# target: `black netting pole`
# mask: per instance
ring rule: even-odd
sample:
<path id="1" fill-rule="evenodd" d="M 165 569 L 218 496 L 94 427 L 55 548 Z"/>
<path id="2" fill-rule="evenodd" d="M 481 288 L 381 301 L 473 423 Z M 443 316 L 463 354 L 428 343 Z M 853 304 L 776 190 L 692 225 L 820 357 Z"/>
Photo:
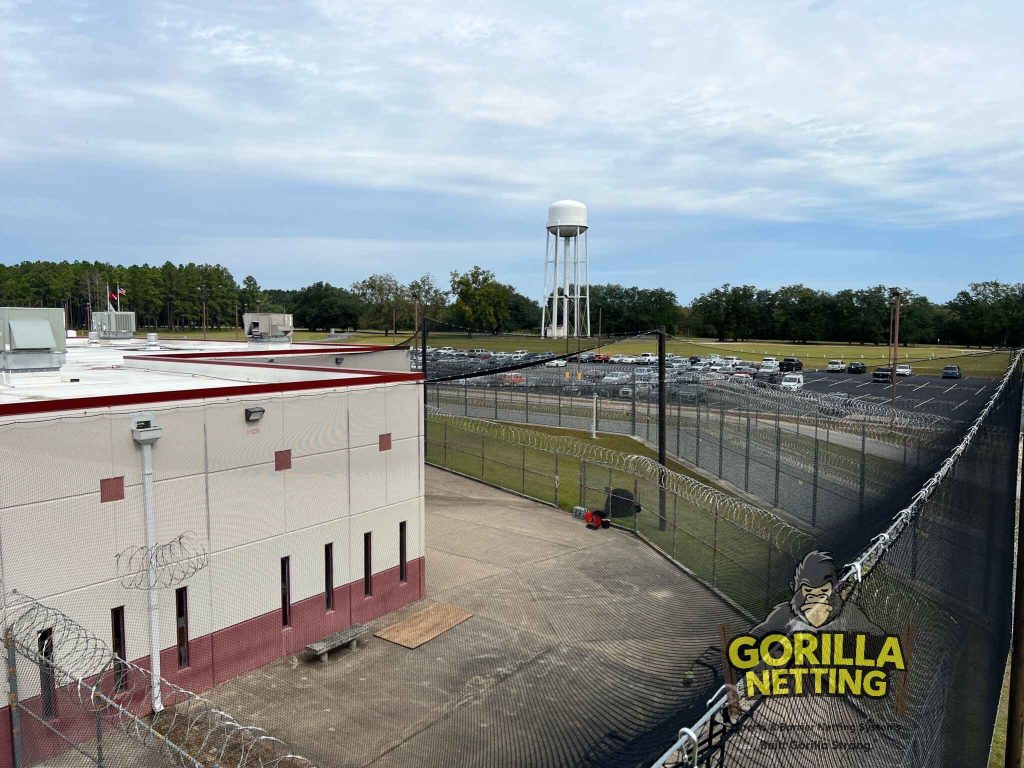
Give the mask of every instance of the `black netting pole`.
<path id="1" fill-rule="evenodd" d="M 775 472 L 774 495 L 774 506 L 778 508 L 780 497 L 781 444 L 781 427 L 780 423 L 781 411 L 781 405 L 777 410 L 776 416 L 775 433 L 776 440 L 775 443 Z"/>
<path id="2" fill-rule="evenodd" d="M 1017 530 L 1016 565 L 1010 676 L 1009 701 L 1005 763 L 1006 768 L 1018 768 L 1024 760 L 1024 547 L 1019 536 L 1024 528 L 1024 503 L 1020 503 L 1018 511 Z M 1013 428 L 1018 429 L 1020 424 L 1020 403 L 1016 402 L 1013 412 L 1016 417 Z M 1024 475 L 1022 473 L 1020 487 L 1021 498 L 1024 499 Z M 1016 395 L 1020 396 L 1020 389 L 1015 389 Z M 1018 450 L 1018 465 L 1021 458 Z"/>
<path id="3" fill-rule="evenodd" d="M 659 487 L 659 530 L 666 530 L 667 526 L 665 481 L 666 455 L 666 333 L 664 325 L 658 331 L 658 461 L 661 467 Z"/>

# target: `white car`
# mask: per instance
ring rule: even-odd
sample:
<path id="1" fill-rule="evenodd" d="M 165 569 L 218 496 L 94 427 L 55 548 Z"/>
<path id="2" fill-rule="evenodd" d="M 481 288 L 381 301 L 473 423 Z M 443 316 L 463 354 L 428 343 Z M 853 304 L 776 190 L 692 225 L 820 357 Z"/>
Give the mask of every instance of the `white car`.
<path id="1" fill-rule="evenodd" d="M 761 362 L 760 367 L 762 369 L 773 369 L 778 367 L 778 362 L 777 358 L 773 357 L 764 357 Z"/>
<path id="2" fill-rule="evenodd" d="M 730 366 L 735 366 L 739 362 L 739 358 L 735 356 L 727 356 L 722 358 L 722 362 Z"/>
<path id="3" fill-rule="evenodd" d="M 620 361 L 623 364 L 637 365 L 637 357 L 630 355 L 624 355 Z"/>
<path id="4" fill-rule="evenodd" d="M 618 384 L 626 382 L 630 380 L 629 374 L 621 372 L 613 372 L 605 375 L 601 380 L 601 384 Z"/>
<path id="5" fill-rule="evenodd" d="M 562 368 L 566 367 L 566 359 L 552 359 L 545 362 L 544 365 L 545 367 L 558 368 Z"/>
<path id="6" fill-rule="evenodd" d="M 896 372 L 897 376 L 912 376 L 912 367 L 908 364 L 897 364 L 896 368 Z"/>
<path id="7" fill-rule="evenodd" d="M 620 364 L 624 361 L 625 356 L 621 354 L 615 354 L 609 358 L 608 362 L 614 364 Z"/>
<path id="8" fill-rule="evenodd" d="M 637 356 L 637 363 L 642 365 L 646 365 L 655 364 L 658 362 L 658 356 L 653 353 L 646 352 Z"/>
<path id="9" fill-rule="evenodd" d="M 845 366 L 842 360 L 830 360 L 827 364 L 826 368 L 826 372 L 844 372 Z"/>
<path id="10" fill-rule="evenodd" d="M 782 381 L 779 386 L 782 390 L 796 391 L 802 389 L 804 385 L 803 375 L 798 373 L 789 373 L 784 376 Z"/>
<path id="11" fill-rule="evenodd" d="M 449 346 L 445 346 L 437 350 L 440 354 L 451 354 L 455 352 L 454 348 Z"/>

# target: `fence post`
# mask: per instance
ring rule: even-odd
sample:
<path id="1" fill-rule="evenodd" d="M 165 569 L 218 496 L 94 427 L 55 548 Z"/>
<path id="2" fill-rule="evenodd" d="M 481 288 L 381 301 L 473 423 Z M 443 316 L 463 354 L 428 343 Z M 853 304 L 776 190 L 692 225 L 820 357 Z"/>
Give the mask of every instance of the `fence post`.
<path id="1" fill-rule="evenodd" d="M 779 507 L 780 491 L 781 450 L 781 427 L 780 423 L 781 409 L 781 405 L 777 410 L 775 424 L 775 447 L 776 451 L 775 462 L 774 506 Z"/>
<path id="2" fill-rule="evenodd" d="M 4 643 L 6 647 L 9 696 L 9 703 L 12 738 L 13 764 L 14 768 L 22 768 L 21 735 L 20 717 L 18 692 L 17 661 L 13 631 L 6 627 L 4 635 Z"/>
<path id="3" fill-rule="evenodd" d="M 561 428 L 562 420 L 562 391 L 564 386 L 564 382 L 559 382 L 558 389 L 557 398 L 557 425 Z"/>
<path id="4" fill-rule="evenodd" d="M 521 482 L 522 486 L 522 492 L 525 496 L 526 485 L 525 487 L 526 475 L 526 448 L 525 443 L 522 447 L 522 462 L 521 466 L 522 478 Z"/>
<path id="5" fill-rule="evenodd" d="M 673 559 L 679 560 L 676 556 L 676 535 L 678 519 L 678 495 L 673 492 L 673 504 L 672 547 L 671 552 Z"/>
<path id="6" fill-rule="evenodd" d="M 586 466 L 587 468 L 586 461 L 581 461 L 579 475 L 579 506 L 585 507 Z"/>
<path id="7" fill-rule="evenodd" d="M 636 382 L 635 371 L 632 375 L 631 402 L 631 435 L 636 435 Z"/>
<path id="8" fill-rule="evenodd" d="M 765 616 L 771 609 L 771 579 L 772 557 L 772 544 L 770 538 L 768 541 L 768 548 L 767 569 L 765 581 L 766 585 L 766 599 L 764 611 Z"/>
<path id="9" fill-rule="evenodd" d="M 818 435 L 819 417 L 816 412 L 815 417 L 814 448 L 813 471 L 812 504 L 812 526 L 816 526 L 816 518 L 818 498 L 819 466 L 819 442 Z"/>
<path id="10" fill-rule="evenodd" d="M 104 768 L 105 762 L 103 748 L 103 730 L 102 709 L 97 708 L 95 715 L 96 743 L 96 758 L 97 768 Z"/>
<path id="11" fill-rule="evenodd" d="M 646 438 L 649 443 L 651 440 L 651 412 L 650 414 L 651 406 L 651 393 L 649 387 L 646 394 L 647 409 L 646 410 Z"/>
<path id="12" fill-rule="evenodd" d="M 681 401 L 677 401 L 676 439 L 676 456 L 681 458 Z"/>
<path id="13" fill-rule="evenodd" d="M 466 380 L 462 381 L 463 386 L 462 387 L 464 395 L 464 416 L 468 416 L 468 386 Z"/>
<path id="14" fill-rule="evenodd" d="M 447 468 L 449 467 L 447 459 L 447 436 L 448 426 L 446 421 L 443 425 L 443 465 Z"/>
<path id="15" fill-rule="evenodd" d="M 556 507 L 559 507 L 559 454 L 555 452 L 554 457 L 554 502 Z"/>
<path id="16" fill-rule="evenodd" d="M 865 507 L 866 470 L 866 422 L 862 422 L 861 447 L 860 479 L 859 496 L 859 513 L 862 517 Z"/>
<path id="17" fill-rule="evenodd" d="M 525 385 L 525 421 L 528 425 L 530 421 L 529 414 L 529 381 L 527 381 Z"/>
<path id="18" fill-rule="evenodd" d="M 485 457 L 486 435 L 481 434 L 481 472 L 480 477 L 482 481 L 485 477 Z"/>
<path id="19" fill-rule="evenodd" d="M 751 429 L 749 405 L 749 397 L 748 400 L 748 406 L 746 416 L 746 434 L 745 457 L 744 488 L 745 493 L 749 491 L 750 450 L 751 440 Z"/>
<path id="20" fill-rule="evenodd" d="M 494 419 L 498 421 L 498 389 L 499 388 L 495 387 L 494 392 Z"/>
<path id="21" fill-rule="evenodd" d="M 695 402 L 697 419 L 696 422 L 695 445 L 695 464 L 699 469 L 700 465 L 700 451 L 701 421 L 700 397 L 698 392 Z"/>
<path id="22" fill-rule="evenodd" d="M 719 446 L 718 469 L 718 474 L 719 478 L 723 478 L 724 435 L 724 407 L 720 405 L 719 422 Z"/>

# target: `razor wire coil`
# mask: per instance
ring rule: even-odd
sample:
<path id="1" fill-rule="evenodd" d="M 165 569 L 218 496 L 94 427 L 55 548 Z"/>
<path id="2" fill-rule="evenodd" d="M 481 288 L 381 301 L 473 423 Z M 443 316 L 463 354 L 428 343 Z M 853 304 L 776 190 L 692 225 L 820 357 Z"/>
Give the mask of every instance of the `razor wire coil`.
<path id="1" fill-rule="evenodd" d="M 122 586 L 126 589 L 146 590 L 150 587 L 150 574 L 151 568 L 155 575 L 154 588 L 169 588 L 186 581 L 208 565 L 209 557 L 202 543 L 194 533 L 186 531 L 169 542 L 148 547 L 142 545 L 130 547 L 115 555 L 115 565 L 117 574 Z"/>

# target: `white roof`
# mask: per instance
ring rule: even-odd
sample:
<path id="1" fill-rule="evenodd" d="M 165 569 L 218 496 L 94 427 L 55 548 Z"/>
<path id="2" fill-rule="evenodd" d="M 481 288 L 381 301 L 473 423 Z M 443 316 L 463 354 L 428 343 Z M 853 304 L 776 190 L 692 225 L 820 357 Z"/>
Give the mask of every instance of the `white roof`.
<path id="1" fill-rule="evenodd" d="M 192 390 L 198 390 L 196 397 L 216 396 L 217 389 L 257 383 L 267 384 L 318 380 L 357 383 L 361 380 L 371 383 L 383 373 L 394 375 L 392 371 L 334 369 L 333 356 L 325 359 L 323 365 L 331 370 L 309 365 L 309 354 L 333 355 L 372 352 L 375 348 L 356 345 L 325 345 L 274 343 L 179 341 L 160 341 L 158 348 L 149 348 L 144 340 L 132 339 L 120 344 L 91 344 L 85 339 L 68 339 L 66 362 L 59 371 L 0 374 L 0 417 L 4 406 L 21 403 Z M 303 355 L 305 366 L 287 365 L 290 355 Z M 268 363 L 267 352 L 280 352 L 280 358 Z M 254 361 L 245 352 L 263 359 Z"/>

